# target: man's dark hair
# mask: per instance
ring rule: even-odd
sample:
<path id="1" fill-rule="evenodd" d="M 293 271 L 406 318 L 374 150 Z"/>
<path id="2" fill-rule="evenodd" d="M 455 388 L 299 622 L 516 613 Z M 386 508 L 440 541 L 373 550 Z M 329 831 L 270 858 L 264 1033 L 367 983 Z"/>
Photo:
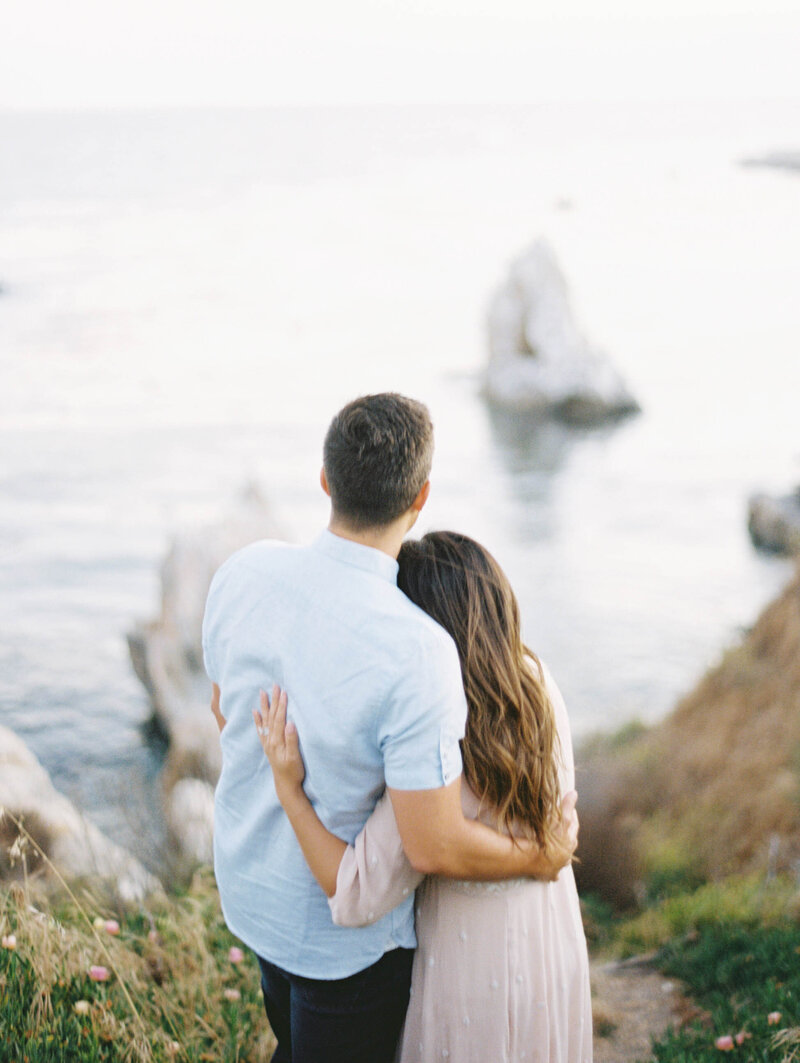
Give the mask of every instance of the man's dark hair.
<path id="1" fill-rule="evenodd" d="M 387 525 L 409 509 L 430 474 L 433 451 L 433 428 L 427 408 L 421 403 L 393 392 L 359 397 L 348 404 L 333 418 L 325 438 L 323 459 L 334 515 L 356 529 Z"/>

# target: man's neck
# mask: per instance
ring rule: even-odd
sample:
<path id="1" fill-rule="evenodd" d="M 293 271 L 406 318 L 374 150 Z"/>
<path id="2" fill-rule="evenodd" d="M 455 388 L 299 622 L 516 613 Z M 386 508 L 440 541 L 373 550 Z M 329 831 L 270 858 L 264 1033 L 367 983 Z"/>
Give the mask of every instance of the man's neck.
<path id="1" fill-rule="evenodd" d="M 408 529 L 408 523 L 401 519 L 389 525 L 373 528 L 355 529 L 331 517 L 328 528 L 331 533 L 337 536 L 369 547 L 381 551 L 396 560 L 398 556 L 403 539 Z"/>

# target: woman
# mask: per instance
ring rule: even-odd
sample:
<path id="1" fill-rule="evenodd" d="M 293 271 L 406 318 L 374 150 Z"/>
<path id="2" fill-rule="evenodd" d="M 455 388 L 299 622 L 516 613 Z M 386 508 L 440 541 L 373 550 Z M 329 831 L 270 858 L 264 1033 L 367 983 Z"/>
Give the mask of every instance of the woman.
<path id="1" fill-rule="evenodd" d="M 372 922 L 393 908 L 418 885 L 416 921 L 418 944 L 413 967 L 411 999 L 398 1057 L 401 1063 L 431 1063 L 448 1058 L 454 1063 L 590 1063 L 592 1056 L 591 1008 L 587 953 L 572 867 L 564 868 L 555 882 L 520 879 L 502 882 L 464 882 L 434 876 L 422 881 L 406 861 L 388 797 L 384 796 L 351 847 L 325 829 L 303 791 L 304 770 L 294 726 L 286 723 L 287 696 L 275 688 L 271 705 L 263 694 L 262 709 L 253 716 L 272 767 L 276 789 L 314 875 L 328 895 L 334 921 L 348 926 Z M 552 839 L 562 794 L 574 787 L 574 763 L 566 709 L 555 682 L 521 640 L 518 604 L 504 573 L 488 552 L 475 541 L 457 533 L 439 532 L 402 545 L 397 585 L 451 634 L 458 649 L 468 707 L 463 753 L 462 804 L 465 815 L 546 847 Z"/>

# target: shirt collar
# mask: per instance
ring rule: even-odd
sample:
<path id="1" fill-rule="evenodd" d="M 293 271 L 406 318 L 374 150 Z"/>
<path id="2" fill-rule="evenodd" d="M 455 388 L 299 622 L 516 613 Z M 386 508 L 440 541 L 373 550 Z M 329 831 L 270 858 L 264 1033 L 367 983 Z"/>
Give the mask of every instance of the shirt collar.
<path id="1" fill-rule="evenodd" d="M 395 585 L 399 566 L 397 561 L 381 551 L 339 536 L 326 529 L 312 543 L 313 548 L 336 560 L 369 572 Z"/>

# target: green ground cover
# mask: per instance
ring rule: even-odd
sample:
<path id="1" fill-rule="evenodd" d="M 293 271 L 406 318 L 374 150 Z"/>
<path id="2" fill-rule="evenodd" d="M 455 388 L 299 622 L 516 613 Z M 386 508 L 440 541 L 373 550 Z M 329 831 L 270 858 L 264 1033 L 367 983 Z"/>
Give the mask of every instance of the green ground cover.
<path id="1" fill-rule="evenodd" d="M 257 966 L 250 952 L 230 954 L 239 945 L 224 926 L 212 874 L 206 872 L 196 875 L 189 889 L 181 896 L 149 902 L 146 910 L 111 910 L 93 897 L 40 897 L 15 886 L 0 893 L 0 929 L 7 946 L 0 948 L 0 1063 L 114 1063 L 182 1060 L 196 1063 L 262 1063 L 270 1057 L 273 1043 L 263 1011 Z M 118 935 L 92 926 L 93 919 L 115 918 L 121 926 Z M 90 975 L 91 967 L 105 967 L 108 979 L 96 982 Z M 12 935 L 16 946 L 7 947 Z"/>
<path id="2" fill-rule="evenodd" d="M 653 1059 L 661 1063 L 703 1063 L 729 1054 L 733 1060 L 779 1063 L 800 1059 L 800 922 L 798 918 L 798 888 L 795 879 L 786 878 L 767 883 L 755 877 L 735 878 L 667 898 L 617 927 L 612 935 L 617 951 L 625 956 L 650 948 L 657 948 L 655 962 L 665 975 L 682 981 L 698 1011 L 682 1030 L 668 1033 L 653 1046 Z"/>

